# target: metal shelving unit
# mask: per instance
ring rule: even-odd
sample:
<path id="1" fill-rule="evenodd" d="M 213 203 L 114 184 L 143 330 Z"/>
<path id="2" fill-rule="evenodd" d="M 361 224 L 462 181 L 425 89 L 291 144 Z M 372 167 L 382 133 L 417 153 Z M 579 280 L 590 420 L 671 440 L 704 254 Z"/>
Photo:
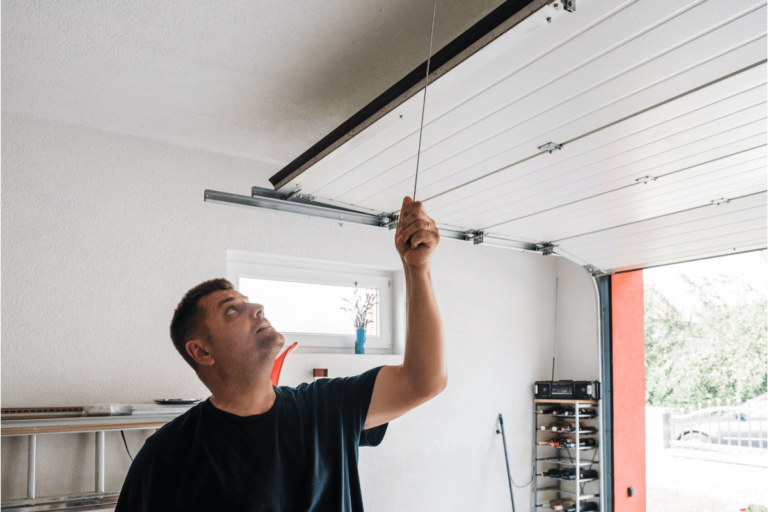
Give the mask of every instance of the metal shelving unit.
<path id="1" fill-rule="evenodd" d="M 69 510 L 86 510 L 94 512 L 114 509 L 119 493 L 105 491 L 105 443 L 107 431 L 158 429 L 196 404 L 182 405 L 133 404 L 129 405 L 115 405 L 61 408 L 28 408 L 2 409 L 3 417 L 0 421 L 0 437 L 22 436 L 28 438 L 28 458 L 27 497 L 0 503 L 0 512 L 47 512 Z M 36 492 L 36 451 L 38 435 L 45 435 L 95 432 L 95 477 L 94 492 L 90 493 L 48 497 L 37 497 Z M 100 407 L 107 407 L 100 413 L 113 415 L 97 416 L 87 416 L 87 410 Z M 40 409 L 46 410 L 49 414 L 41 413 Z M 23 411 L 30 412 L 26 416 Z"/>
<path id="2" fill-rule="evenodd" d="M 585 493 L 582 489 L 582 485 L 592 482 L 599 482 L 599 478 L 581 479 L 579 468 L 599 465 L 599 443 L 595 441 L 595 446 L 579 447 L 582 436 L 598 436 L 600 431 L 600 405 L 598 400 L 550 399 L 533 399 L 533 441 L 535 448 L 533 490 L 532 511 L 537 512 L 537 506 L 543 502 L 539 497 L 539 493 L 552 492 L 572 498 L 579 511 L 578 505 L 585 501 L 600 498 L 599 492 L 593 493 Z M 575 480 L 556 479 L 538 474 L 546 470 L 545 465 L 569 466 L 574 468 Z M 544 434 L 556 434 L 574 438 L 575 448 L 557 447 L 537 444 Z M 543 430 L 539 427 L 541 418 L 574 421 L 574 431 L 567 432 Z M 539 413 L 538 410 L 544 410 L 556 405 L 571 406 L 574 410 L 574 416 L 565 416 Z M 538 482 L 539 477 L 557 481 L 557 485 L 550 485 L 539 487 Z M 593 432 L 585 429 L 584 421 L 595 420 L 597 430 Z M 539 457 L 539 450 L 555 450 L 556 456 L 544 457 Z M 562 482 L 571 482 L 575 484 L 575 489 L 571 490 L 563 488 Z M 596 415 L 585 415 L 581 411 L 588 408 L 596 409 Z M 591 460 L 584 460 L 586 456 L 581 453 L 587 451 L 592 451 Z M 573 457 L 569 456 L 572 450 Z"/>

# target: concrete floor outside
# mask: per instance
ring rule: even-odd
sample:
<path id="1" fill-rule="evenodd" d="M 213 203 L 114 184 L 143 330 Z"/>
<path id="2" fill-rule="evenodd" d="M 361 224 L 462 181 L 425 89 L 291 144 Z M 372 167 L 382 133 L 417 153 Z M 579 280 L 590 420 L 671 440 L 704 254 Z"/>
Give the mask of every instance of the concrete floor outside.
<path id="1" fill-rule="evenodd" d="M 647 497 L 647 512 L 676 512 L 685 511 L 708 512 L 736 512 L 746 509 L 748 505 L 768 505 L 768 461 L 751 460 L 746 463 L 727 462 L 702 458 L 708 456 L 681 449 L 668 449 L 649 447 L 646 452 Z"/>

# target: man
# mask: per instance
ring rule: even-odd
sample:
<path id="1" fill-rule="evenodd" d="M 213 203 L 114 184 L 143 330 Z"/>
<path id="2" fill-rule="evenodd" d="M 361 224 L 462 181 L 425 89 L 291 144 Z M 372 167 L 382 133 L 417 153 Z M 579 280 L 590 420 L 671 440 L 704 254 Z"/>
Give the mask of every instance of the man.
<path id="1" fill-rule="evenodd" d="M 358 471 L 358 446 L 378 446 L 389 422 L 441 393 L 447 383 L 441 324 L 431 284 L 429 261 L 441 238 L 433 220 L 427 216 L 422 204 L 405 197 L 394 241 L 403 263 L 407 287 L 407 339 L 403 365 L 378 367 L 352 378 L 325 379 L 293 388 L 271 386 L 270 376 L 271 367 L 285 341 L 264 316 L 264 306 L 251 303 L 223 279 L 208 281 L 190 290 L 178 306 L 171 325 L 171 336 L 178 350 L 211 392 L 211 397 L 163 427 L 146 441 L 130 468 L 117 505 L 117 511 L 221 510 L 286 511 L 363 511 Z"/>

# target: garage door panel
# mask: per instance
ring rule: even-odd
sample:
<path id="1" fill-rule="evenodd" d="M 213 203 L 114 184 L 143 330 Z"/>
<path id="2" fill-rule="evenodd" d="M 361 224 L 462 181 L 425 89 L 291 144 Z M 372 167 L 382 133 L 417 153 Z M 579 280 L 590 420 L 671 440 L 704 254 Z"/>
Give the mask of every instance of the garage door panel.
<path id="1" fill-rule="evenodd" d="M 632 209 L 638 212 L 638 207 L 647 207 L 654 208 L 658 205 L 666 203 L 679 197 L 704 191 L 713 191 L 717 188 L 739 183 L 764 176 L 766 161 L 764 157 L 732 165 L 724 165 L 723 161 L 713 163 L 708 169 L 697 168 L 689 169 L 645 183 L 639 183 L 616 190 L 612 192 L 531 215 L 487 229 L 493 229 L 508 225 L 528 229 L 548 224 L 561 217 L 573 220 L 582 219 L 594 213 L 609 214 L 622 209 Z"/>
<path id="2" fill-rule="evenodd" d="M 755 160 L 704 172 L 693 169 L 685 176 L 673 175 L 648 183 L 625 188 L 587 200 L 547 211 L 498 226 L 493 229 L 510 227 L 519 230 L 540 229 L 560 219 L 568 219 L 567 224 L 561 221 L 561 226 L 576 225 L 589 228 L 593 219 L 605 216 L 611 216 L 625 210 L 641 214 L 646 211 L 655 211 L 685 199 L 694 197 L 700 201 L 709 202 L 706 198 L 717 199 L 721 191 L 733 186 L 740 186 L 754 180 L 765 188 L 765 158 Z"/>
<path id="3" fill-rule="evenodd" d="M 513 228 L 496 229 L 489 231 L 511 236 L 529 236 L 533 233 L 549 235 L 543 240 L 558 240 L 633 222 L 645 220 L 662 215 L 668 215 L 691 208 L 703 206 L 720 197 L 733 198 L 766 190 L 765 177 L 757 172 L 758 177 L 748 181 L 731 185 L 700 189 L 697 194 L 687 193 L 671 197 L 666 201 L 649 206 L 638 204 L 618 207 L 612 210 L 598 211 L 576 219 L 559 218 L 557 222 L 533 229 Z"/>
<path id="4" fill-rule="evenodd" d="M 612 213 L 597 214 L 588 219 L 582 219 L 582 223 L 573 223 L 566 225 L 547 226 L 544 230 L 529 230 L 519 229 L 489 230 L 490 233 L 497 233 L 507 236 L 525 236 L 530 237 L 531 233 L 549 235 L 543 240 L 556 241 L 599 231 L 631 223 L 643 221 L 711 204 L 713 192 L 707 193 L 706 192 L 692 197 L 684 197 L 672 200 L 655 208 L 637 207 L 632 211 L 621 211 Z M 763 192 L 766 188 L 762 180 L 754 180 L 750 182 L 723 188 L 716 191 L 716 195 L 732 198 Z"/>
<path id="5" fill-rule="evenodd" d="M 609 165 L 594 164 L 594 170 L 599 176 L 609 173 L 624 173 L 630 177 L 623 180 L 624 185 L 634 184 L 636 179 L 648 175 L 659 176 L 682 169 L 713 164 L 721 160 L 724 164 L 752 159 L 755 154 L 761 155 L 765 153 L 766 136 L 764 132 L 755 136 L 729 143 L 729 137 L 716 138 L 709 144 L 701 144 L 684 157 L 677 153 L 668 156 L 666 164 L 656 165 L 660 159 L 651 158 L 629 163 L 616 168 L 603 169 Z M 543 205 L 552 206 L 548 201 L 550 194 L 556 195 L 560 190 L 571 190 L 579 187 L 589 190 L 596 179 L 582 171 L 585 175 L 579 183 L 563 181 L 563 187 L 557 185 L 561 181 L 557 179 L 541 185 L 537 177 L 545 175 L 545 171 L 530 174 L 520 178 L 517 182 L 517 187 L 504 194 L 489 194 L 466 207 L 483 211 L 483 204 L 511 208 L 513 213 L 506 218 L 511 219 L 546 209 Z M 438 215 L 451 210 L 447 207 L 443 209 L 435 209 L 430 206 L 430 211 Z M 595 194 L 604 192 L 609 187 L 601 188 L 596 187 Z M 553 204 L 566 204 L 573 200 L 563 199 Z M 478 225 L 492 225 L 489 218 Z M 517 209 L 518 204 L 527 200 L 529 202 Z M 577 173 L 572 178 L 577 179 L 582 175 Z M 465 211 L 468 218 L 470 211 Z"/>
<path id="6" fill-rule="evenodd" d="M 665 234 L 689 230 L 693 226 L 701 224 L 714 226 L 745 221 L 760 217 L 765 217 L 766 206 L 768 206 L 768 194 L 760 193 L 715 206 L 709 206 L 683 212 L 582 236 L 560 241 L 559 245 L 567 249 L 586 253 L 595 248 L 608 248 L 614 245 L 624 245 L 639 237 L 653 236 L 657 233 Z"/>
<path id="7" fill-rule="evenodd" d="M 599 160 L 595 156 L 594 163 L 568 172 L 563 166 L 553 166 L 527 175 L 505 185 L 501 185 L 480 202 L 470 199 L 430 210 L 448 219 L 463 218 L 466 222 L 479 226 L 487 226 L 563 204 L 610 191 L 616 188 L 634 184 L 638 178 L 648 175 L 661 176 L 673 171 L 665 169 L 666 165 L 652 165 L 659 160 L 643 156 L 644 151 L 629 151 L 616 158 Z M 764 133 L 750 143 L 718 154 L 714 158 L 722 158 L 730 153 L 736 160 L 748 158 L 755 152 L 764 152 L 766 139 Z M 719 141 L 724 142 L 744 136 L 743 130 Z M 665 154 L 667 160 L 672 159 L 680 160 L 680 155 Z M 696 148 L 689 148 L 693 152 L 706 148 L 707 144 L 701 144 Z M 744 146 L 755 149 L 746 153 L 738 153 Z M 761 122 L 751 127 L 754 132 L 761 128 Z M 712 155 L 712 150 L 700 152 L 708 156 Z M 650 146 L 643 149 L 654 151 Z M 585 155 L 586 161 L 589 162 L 589 155 Z M 677 168 L 684 168 L 690 165 L 682 165 Z M 705 162 L 712 158 L 699 160 Z"/>
<path id="8" fill-rule="evenodd" d="M 728 251 L 735 253 L 758 248 L 765 248 L 765 231 L 757 230 L 753 231 L 735 234 L 725 239 L 721 238 L 702 240 L 695 244 L 683 244 L 662 249 L 649 251 L 640 251 L 631 255 L 627 258 L 614 260 L 607 259 L 597 260 L 593 263 L 599 268 L 615 270 L 627 267 L 638 261 L 663 261 L 683 257 L 703 257 L 707 254 L 715 252 Z"/>
<path id="9" fill-rule="evenodd" d="M 635 263 L 614 268 L 612 271 L 621 272 L 672 264 L 701 259 L 716 257 L 766 249 L 766 244 L 764 236 L 763 238 L 755 240 L 753 244 L 742 244 L 737 247 L 730 245 L 726 245 L 719 249 L 714 249 L 707 251 L 700 250 L 683 252 L 670 257 L 656 259 L 640 260 L 643 263 Z"/>
<path id="10" fill-rule="evenodd" d="M 544 141 L 553 140 L 557 141 L 568 140 L 558 134 L 550 135 L 544 134 L 523 144 L 527 150 L 520 151 L 516 143 L 515 148 L 496 156 L 485 155 L 482 160 L 456 173 L 452 173 L 448 166 L 442 164 L 432 169 L 419 168 L 419 197 L 429 198 L 492 172 L 521 159 L 534 155 L 530 150 Z M 582 134 L 596 127 L 603 126 L 643 109 L 653 104 L 653 100 L 662 101 L 690 89 L 697 79 L 719 78 L 715 74 L 721 72 L 721 67 L 712 64 L 711 69 L 699 67 L 686 71 L 637 94 L 629 96 L 587 115 L 592 121 L 585 121 L 586 125 L 577 131 Z M 374 196 L 365 199 L 365 203 L 376 210 L 391 211 L 398 208 L 403 195 L 412 193 L 414 178 L 413 174 L 414 164 L 409 175 L 399 182 L 393 181 Z M 763 57 L 765 42 L 762 46 L 755 44 L 752 49 L 754 54 L 741 60 L 747 65 Z M 745 85 L 755 85 L 755 82 L 764 83 L 765 77 L 764 65 L 760 65 L 761 71 L 755 73 Z M 451 201 L 452 196 L 435 198 L 429 201 L 430 205 L 440 205 Z M 735 90 L 740 90 L 741 83 L 733 82 Z M 740 74 L 723 81 L 727 82 L 743 76 Z M 530 132 L 525 132 L 523 141 L 530 139 Z M 675 101 L 675 105 L 688 98 L 686 96 Z M 716 87 L 723 82 L 719 82 L 710 87 Z M 517 171 L 513 166 L 509 172 Z M 754 68 L 744 73 L 754 72 Z M 701 91 L 709 91 L 709 86 Z M 664 92 L 656 91 L 664 87 Z M 585 102 L 576 105 L 589 105 Z M 583 122 L 577 118 L 574 122 Z M 556 155 L 545 155 L 550 158 Z"/>
<path id="11" fill-rule="evenodd" d="M 642 56 L 612 51 L 550 84 L 542 87 L 537 81 L 538 88 L 524 99 L 481 121 L 462 125 L 468 127 L 437 145 L 431 143 L 430 130 L 425 130 L 421 158 L 425 171 L 441 161 L 450 160 L 446 166 L 464 166 L 475 162 L 486 155 L 500 153 L 519 141 L 522 133 L 531 133 L 527 122 L 540 117 L 543 113 L 555 109 L 562 103 L 577 104 L 586 100 L 581 97 L 589 91 L 603 102 L 607 100 L 603 82 L 622 82 L 615 85 L 615 92 L 621 94 L 664 78 L 678 69 L 672 63 L 690 59 L 688 55 L 698 55 L 712 47 L 732 47 L 744 43 L 748 34 L 755 33 L 754 20 L 747 15 L 709 27 L 703 35 L 695 30 L 689 33 L 681 28 L 690 39 L 679 46 L 660 55 L 654 54 L 655 46 L 646 44 L 637 46 L 637 51 L 646 52 Z M 323 188 L 316 191 L 318 195 L 353 204 L 377 192 L 382 185 L 371 181 L 378 178 L 391 184 L 405 177 L 403 173 L 410 174 L 415 166 L 415 150 L 418 145 L 418 134 L 414 133 L 410 138 L 383 152 L 376 160 L 346 175 L 343 188 Z M 669 24 L 665 23 L 652 33 L 663 30 L 673 34 Z M 562 90 L 574 90 L 574 94 L 563 97 Z M 510 130 L 517 126 L 519 134 Z M 631 62 L 632 69 L 628 71 L 627 64 Z M 552 97 L 564 99 L 553 102 Z M 637 64 L 637 60 L 649 62 Z"/>
<path id="12" fill-rule="evenodd" d="M 714 123 L 706 128 L 716 133 L 697 139 L 696 129 L 686 132 L 600 160 L 597 159 L 587 167 L 607 171 L 623 165 L 644 165 L 650 168 L 712 149 L 712 147 L 737 142 L 743 139 L 763 135 L 761 141 L 765 143 L 765 124 L 764 117 L 756 121 L 747 121 L 741 126 L 731 127 L 739 122 L 737 118 L 730 118 L 730 124 Z M 464 206 L 492 200 L 498 197 L 505 197 L 519 187 L 518 180 L 522 177 L 534 173 L 531 179 L 538 184 L 537 166 L 546 165 L 550 155 L 545 154 L 540 157 L 513 168 L 507 173 L 499 173 L 477 182 L 466 185 L 455 191 L 428 201 L 431 211 L 441 212 L 443 206 L 447 209 L 460 209 Z M 549 165 L 553 166 L 568 157 L 558 155 L 550 160 Z M 758 108 L 750 115 L 757 116 Z M 583 167 L 578 172 L 587 172 Z"/>
<path id="13" fill-rule="evenodd" d="M 611 183 L 612 187 L 602 185 L 590 191 L 588 183 L 580 183 L 582 189 L 576 193 L 562 198 L 558 201 L 551 201 L 546 193 L 540 193 L 525 201 L 515 202 L 513 198 L 506 202 L 493 200 L 488 202 L 503 205 L 473 217 L 467 213 L 461 217 L 466 223 L 489 229 L 493 229 L 517 219 L 533 218 L 549 212 L 553 215 L 560 215 L 563 208 L 578 209 L 579 205 L 588 205 L 612 197 L 624 197 L 635 192 L 638 187 L 651 188 L 657 188 L 663 182 L 678 181 L 682 179 L 677 173 L 670 176 L 659 177 L 655 182 L 642 183 L 642 178 L 636 175 Z M 729 169 L 737 167 L 736 164 L 731 165 L 732 158 L 739 157 L 742 161 L 753 152 L 748 152 L 720 161 L 715 161 L 685 170 L 678 173 L 695 173 L 702 176 L 720 169 Z M 765 154 L 742 163 L 747 166 L 765 159 Z M 556 193 L 564 189 L 561 187 L 552 192 Z"/>
<path id="14" fill-rule="evenodd" d="M 739 219 L 734 222 L 686 224 L 685 229 L 672 229 L 662 230 L 635 237 L 631 243 L 623 243 L 619 241 L 607 247 L 601 249 L 594 247 L 572 249 L 581 257 L 588 261 L 608 258 L 619 260 L 628 255 L 632 255 L 645 250 L 653 250 L 676 245 L 690 245 L 701 240 L 714 239 L 724 240 L 733 235 L 742 232 L 753 232 L 766 229 L 768 222 L 764 215 L 757 214 L 753 219 Z"/>

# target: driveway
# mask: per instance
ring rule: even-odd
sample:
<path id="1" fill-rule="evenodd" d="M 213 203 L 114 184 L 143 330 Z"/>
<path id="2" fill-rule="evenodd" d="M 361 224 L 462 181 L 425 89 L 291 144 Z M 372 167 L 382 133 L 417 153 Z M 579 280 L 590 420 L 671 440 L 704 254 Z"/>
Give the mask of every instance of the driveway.
<path id="1" fill-rule="evenodd" d="M 702 460 L 700 454 L 687 454 L 687 450 L 677 449 L 660 449 L 648 448 L 646 454 L 647 494 L 647 511 L 652 512 L 679 512 L 685 510 L 695 510 L 699 512 L 737 512 L 751 504 L 768 505 L 768 467 L 708 460 Z"/>

